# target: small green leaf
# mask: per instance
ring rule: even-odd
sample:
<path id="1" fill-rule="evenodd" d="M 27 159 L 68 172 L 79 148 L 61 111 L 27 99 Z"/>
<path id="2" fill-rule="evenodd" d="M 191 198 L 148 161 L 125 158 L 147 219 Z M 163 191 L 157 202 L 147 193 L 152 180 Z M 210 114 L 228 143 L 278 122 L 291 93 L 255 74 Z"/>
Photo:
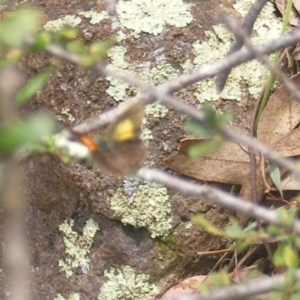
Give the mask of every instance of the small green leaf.
<path id="1" fill-rule="evenodd" d="M 202 111 L 204 115 L 204 121 L 202 122 L 197 121 L 199 120 L 191 119 L 193 118 L 187 120 L 184 125 L 186 131 L 195 136 L 195 137 L 210 138 L 214 137 L 219 131 L 222 127 L 226 125 L 232 118 L 232 114 L 225 113 L 221 116 L 217 116 L 214 110 L 211 105 L 206 104 L 202 106 Z"/>
<path id="2" fill-rule="evenodd" d="M 280 208 L 276 210 L 276 213 L 280 222 L 285 226 L 292 226 L 295 220 L 297 212 L 297 208 L 293 206 L 288 210 L 284 207 L 280 207 Z"/>
<path id="3" fill-rule="evenodd" d="M 33 9 L 19 9 L 21 10 L 14 11 L 9 17 L 5 19 L 0 22 L 0 41 L 8 46 L 13 47 L 20 47 L 26 38 L 30 36 L 38 30 L 40 23 L 40 14 L 37 10 Z"/>
<path id="4" fill-rule="evenodd" d="M 294 248 L 290 245 L 286 245 L 283 249 L 282 253 L 283 255 L 283 260 L 286 266 L 290 268 L 297 268 L 298 266 L 298 255 Z"/>
<path id="5" fill-rule="evenodd" d="M 232 283 L 231 279 L 229 275 L 225 270 L 221 270 L 220 272 L 216 273 L 215 272 L 210 275 L 210 280 L 212 283 L 214 287 L 222 287 L 230 285 Z"/>
<path id="6" fill-rule="evenodd" d="M 274 265 L 278 267 L 282 267 L 285 266 L 283 251 L 284 251 L 284 245 L 280 244 L 273 255 L 273 261 Z"/>
<path id="7" fill-rule="evenodd" d="M 268 170 L 271 178 L 273 182 L 277 188 L 280 193 L 280 194 L 283 199 L 282 184 L 281 179 L 280 168 L 278 166 L 271 163 L 270 163 L 268 167 Z"/>
<path id="8" fill-rule="evenodd" d="M 296 236 L 295 236 L 293 241 L 294 241 L 295 246 L 299 249 L 300 249 L 300 237 Z"/>
<path id="9" fill-rule="evenodd" d="M 185 120 L 184 125 L 184 129 L 190 134 L 196 137 L 207 138 L 211 138 L 213 137 L 215 133 L 203 123 L 201 123 L 191 118 L 189 118 Z"/>
<path id="10" fill-rule="evenodd" d="M 210 222 L 199 214 L 197 214 L 191 218 L 191 221 L 195 224 L 201 227 L 206 231 L 212 234 L 219 236 L 224 236 L 225 234 L 224 232 L 216 227 Z"/>
<path id="11" fill-rule="evenodd" d="M 198 157 L 206 154 L 209 153 L 217 151 L 221 145 L 221 142 L 219 142 L 214 139 L 214 140 L 208 142 L 208 143 L 201 145 L 196 145 L 192 146 L 188 149 L 188 153 L 190 157 Z"/>
<path id="12" fill-rule="evenodd" d="M 289 300 L 299 300 L 299 292 L 295 292 L 295 293 L 289 296 Z"/>
<path id="13" fill-rule="evenodd" d="M 111 46 L 111 42 L 109 41 L 104 41 L 106 42 L 101 42 L 93 43 L 90 47 L 90 52 L 93 57 L 95 60 L 96 61 L 100 61 L 106 58 L 107 57 L 107 53 Z"/>
<path id="14" fill-rule="evenodd" d="M 241 239 L 245 238 L 249 236 L 249 234 L 244 231 L 239 225 L 231 225 L 226 227 L 225 231 L 228 237 L 235 239 Z"/>
<path id="15" fill-rule="evenodd" d="M 50 77 L 51 76 L 54 69 L 53 65 L 45 70 L 29 80 L 25 85 L 21 87 L 16 96 L 16 101 L 19 105 L 23 104 L 31 98 L 38 90 L 42 88 L 42 87 Z"/>
<path id="16" fill-rule="evenodd" d="M 272 235 L 278 235 L 281 231 L 281 229 L 277 226 L 273 225 L 269 225 L 267 228 L 267 232 Z"/>
<path id="17" fill-rule="evenodd" d="M 51 42 L 52 36 L 51 38 L 51 33 L 47 31 L 44 31 L 39 34 L 38 35 L 35 40 L 33 44 L 31 45 L 30 50 L 33 52 L 40 52 Z"/>
<path id="18" fill-rule="evenodd" d="M 11 153 L 18 148 L 26 144 L 38 141 L 44 136 L 48 136 L 53 134 L 54 128 L 54 122 L 52 118 L 48 115 L 44 114 L 38 114 L 29 117 L 25 120 L 16 120 L 12 123 L 2 127 L 0 127 L 0 155 L 6 155 Z"/>
<path id="19" fill-rule="evenodd" d="M 242 242 L 236 242 L 229 247 L 235 251 L 240 252 L 242 252 L 249 248 L 253 243 L 247 240 L 246 240 Z"/>
<path id="20" fill-rule="evenodd" d="M 81 54 L 86 54 L 87 52 L 87 51 L 84 44 L 80 41 L 72 41 L 67 43 L 66 48 L 70 51 L 74 53 Z"/>

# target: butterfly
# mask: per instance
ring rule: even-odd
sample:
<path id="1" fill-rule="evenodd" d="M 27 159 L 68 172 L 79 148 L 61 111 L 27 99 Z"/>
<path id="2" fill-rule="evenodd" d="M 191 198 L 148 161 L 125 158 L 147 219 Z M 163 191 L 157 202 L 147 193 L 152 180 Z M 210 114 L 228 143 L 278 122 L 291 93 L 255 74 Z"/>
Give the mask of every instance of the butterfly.
<path id="1" fill-rule="evenodd" d="M 146 156 L 146 148 L 140 137 L 142 129 L 141 127 L 144 114 L 145 105 L 141 102 L 138 102 L 128 107 L 117 120 L 108 126 L 103 135 L 93 138 L 87 134 L 83 134 L 73 131 L 72 133 L 74 138 L 88 148 L 92 156 L 93 162 L 102 170 L 112 174 L 125 176 L 134 173 L 138 168 Z"/>

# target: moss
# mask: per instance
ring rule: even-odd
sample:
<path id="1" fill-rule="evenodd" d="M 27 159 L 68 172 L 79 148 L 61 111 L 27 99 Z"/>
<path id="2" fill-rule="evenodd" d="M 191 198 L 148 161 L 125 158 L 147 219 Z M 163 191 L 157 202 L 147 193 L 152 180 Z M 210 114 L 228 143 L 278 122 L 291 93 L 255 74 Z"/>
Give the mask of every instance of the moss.
<path id="1" fill-rule="evenodd" d="M 171 273 L 176 273 L 176 266 L 178 265 L 180 258 L 181 260 L 180 252 L 175 251 L 176 241 L 174 236 L 172 235 L 168 235 L 170 236 L 165 237 L 161 240 L 156 241 L 153 248 L 154 252 L 154 257 L 153 262 L 155 266 L 153 270 L 157 270 L 158 274 L 157 275 L 153 275 L 154 277 L 158 276 L 160 278 L 164 277 L 164 276 L 169 274 L 171 270 L 173 272 Z M 167 241 L 165 240 L 168 239 Z"/>
<path id="2" fill-rule="evenodd" d="M 131 267 L 127 266 L 123 266 L 119 269 L 112 268 L 108 271 L 105 271 L 104 274 L 109 280 L 103 285 L 98 296 L 97 300 L 117 300 L 121 299 L 128 300 L 141 300 L 154 299 L 158 291 L 155 285 L 149 283 L 149 276 L 144 274 L 140 274 L 136 275 L 134 271 Z"/>
<path id="3" fill-rule="evenodd" d="M 74 220 L 67 220 L 59 226 L 59 230 L 65 234 L 64 238 L 63 238 L 65 246 L 66 258 L 63 260 L 59 260 L 59 266 L 61 271 L 65 272 L 66 277 L 70 277 L 73 273 L 73 269 L 80 267 L 83 273 L 86 273 L 89 267 L 89 260 L 88 255 L 93 242 L 93 238 L 99 228 L 98 224 L 93 221 L 93 219 L 89 219 L 83 229 L 83 235 L 81 236 L 76 232 L 72 230 L 74 224 Z"/>
<path id="4" fill-rule="evenodd" d="M 163 236 L 168 235 L 172 227 L 171 222 L 172 220 L 170 216 L 171 210 L 171 205 L 169 201 L 169 196 L 165 187 L 157 184 L 140 184 L 129 197 L 124 195 L 121 189 L 119 188 L 111 200 L 111 208 L 115 216 L 121 219 L 124 224 L 130 224 L 137 227 L 146 227 L 151 233 L 151 237 Z"/>

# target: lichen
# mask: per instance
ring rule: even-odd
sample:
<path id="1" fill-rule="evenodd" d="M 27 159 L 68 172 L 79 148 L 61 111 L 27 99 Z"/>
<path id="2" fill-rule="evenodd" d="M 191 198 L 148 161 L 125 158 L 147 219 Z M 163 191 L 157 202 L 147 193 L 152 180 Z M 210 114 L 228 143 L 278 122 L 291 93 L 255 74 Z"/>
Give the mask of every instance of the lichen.
<path id="1" fill-rule="evenodd" d="M 120 188 L 111 199 L 111 208 L 115 216 L 121 219 L 122 223 L 126 224 L 130 224 L 137 227 L 146 227 L 151 234 L 151 238 L 168 235 L 172 227 L 171 223 L 172 219 L 170 216 L 171 210 L 171 206 L 166 188 L 158 184 L 140 184 L 131 195 L 125 196 Z"/>
<path id="2" fill-rule="evenodd" d="M 179 71 L 173 68 L 170 64 L 166 62 L 164 56 L 156 56 L 157 66 L 152 68 L 150 62 L 146 62 L 141 64 L 132 62 L 130 64 L 125 58 L 126 48 L 120 46 L 116 46 L 109 50 L 108 55 L 112 62 L 106 67 L 111 70 L 119 72 L 125 75 L 130 73 L 135 75 L 138 79 L 150 86 L 154 86 L 176 77 L 179 73 Z M 126 102 L 132 95 L 137 93 L 137 90 L 129 85 L 129 84 L 117 79 L 108 76 L 107 79 L 110 83 L 110 87 L 105 92 L 119 102 Z M 146 107 L 146 114 L 150 114 L 158 118 L 164 118 L 169 110 L 164 106 L 158 103 L 156 103 Z"/>
<path id="3" fill-rule="evenodd" d="M 43 26 L 45 30 L 57 32 L 63 28 L 65 26 L 75 27 L 81 23 L 81 18 L 77 17 L 74 15 L 66 15 L 61 18 L 54 20 L 49 21 Z"/>
<path id="4" fill-rule="evenodd" d="M 73 273 L 73 269 L 80 267 L 83 273 L 87 272 L 89 268 L 89 260 L 88 255 L 93 242 L 93 239 L 96 233 L 99 228 L 98 224 L 92 219 L 87 220 L 86 224 L 83 229 L 83 233 L 81 237 L 77 232 L 72 230 L 73 224 L 74 226 L 74 222 L 71 218 L 71 220 L 65 220 L 65 222 L 59 226 L 59 230 L 65 234 L 63 240 L 65 245 L 65 249 L 66 257 L 64 260 L 59 260 L 59 266 L 61 271 L 65 272 L 66 277 L 70 277 Z"/>
<path id="5" fill-rule="evenodd" d="M 78 14 L 90 19 L 90 23 L 93 24 L 98 24 L 103 20 L 109 18 L 109 17 L 106 11 L 98 12 L 94 10 L 90 10 L 90 11 L 79 12 Z"/>
<path id="6" fill-rule="evenodd" d="M 71 294 L 68 298 L 69 299 L 65 299 L 61 294 L 57 294 L 53 300 L 80 300 L 80 294 L 78 293 L 73 293 L 75 294 Z"/>
<path id="7" fill-rule="evenodd" d="M 75 123 L 75 118 L 70 112 L 70 108 L 66 107 L 64 108 L 62 108 L 60 115 L 57 115 L 56 118 L 58 121 L 63 122 L 65 121 L 65 117 L 67 117 L 67 120 L 73 123 L 74 121 Z"/>
<path id="8" fill-rule="evenodd" d="M 158 292 L 157 287 L 153 284 L 149 284 L 149 276 L 144 274 L 140 274 L 136 275 L 134 271 L 131 267 L 122 265 L 120 269 L 116 269 L 112 268 L 108 271 L 107 270 L 103 273 L 109 280 L 102 286 L 99 294 L 97 300 L 117 300 L 121 299 L 126 300 L 141 300 L 154 299 Z"/>
<path id="9" fill-rule="evenodd" d="M 157 102 L 156 102 L 152 104 L 147 106 L 145 110 L 146 115 L 151 115 L 155 117 L 156 118 L 162 118 L 166 116 L 168 112 L 168 109 L 164 106 Z"/>
<path id="10" fill-rule="evenodd" d="M 181 0 L 174 0 L 171 2 L 168 0 L 134 0 L 130 1 L 119 1 L 116 7 L 119 20 L 122 26 L 133 31 L 136 37 L 142 32 L 156 35 L 160 34 L 167 25 L 178 27 L 183 27 L 191 23 L 193 19 L 190 10 L 192 5 L 184 2 Z"/>
<path id="11" fill-rule="evenodd" d="M 214 81 L 211 79 L 204 80 L 196 84 L 194 95 L 200 102 L 217 100 L 221 98 L 231 100 L 241 100 L 242 94 L 240 84 L 243 80 L 248 87 L 248 92 L 256 98 L 259 94 L 263 84 L 268 75 L 266 68 L 260 63 L 256 61 L 251 61 L 232 70 L 222 94 L 218 94 L 215 87 Z M 183 69 L 186 70 L 209 63 L 216 61 L 224 57 L 228 51 L 233 39 L 232 34 L 222 25 L 213 26 L 213 31 L 206 31 L 207 40 L 203 42 L 196 41 L 193 45 L 196 55 L 193 61 L 187 61 L 182 64 Z M 254 32 L 252 38 L 252 44 L 258 44 L 274 38 L 278 37 L 280 33 L 281 23 L 274 15 L 274 5 L 271 3 L 267 3 L 257 20 L 254 26 Z M 253 1 L 249 0 L 239 0 L 233 7 L 244 17 L 251 5 Z M 274 56 L 270 56 L 271 61 Z"/>

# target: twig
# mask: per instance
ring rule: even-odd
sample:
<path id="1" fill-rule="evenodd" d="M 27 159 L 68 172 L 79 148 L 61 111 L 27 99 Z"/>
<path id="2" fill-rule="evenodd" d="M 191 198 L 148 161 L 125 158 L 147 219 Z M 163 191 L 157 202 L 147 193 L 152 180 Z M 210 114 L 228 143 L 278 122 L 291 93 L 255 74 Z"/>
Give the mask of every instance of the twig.
<path id="1" fill-rule="evenodd" d="M 243 31 L 239 29 L 239 25 L 238 24 L 233 18 L 229 18 L 229 17 L 222 14 L 221 16 L 220 14 L 220 19 L 224 22 L 225 26 L 236 35 L 238 39 L 242 41 L 246 48 L 260 61 L 276 76 L 277 76 L 286 87 L 292 95 L 293 96 L 299 101 L 300 101 L 300 95 L 298 86 L 297 86 L 277 67 L 273 66 L 263 54 L 259 51 L 256 48 L 251 42 L 250 39 L 243 35 Z"/>
<path id="2" fill-rule="evenodd" d="M 196 196 L 210 203 L 215 204 L 228 209 L 239 212 L 243 214 L 274 225 L 281 226 L 285 225 L 279 220 L 276 211 L 269 210 L 252 203 L 248 201 L 244 201 L 239 198 L 220 190 L 219 190 L 207 185 L 194 184 L 186 180 L 170 175 L 165 172 L 146 168 L 142 168 L 138 171 L 137 175 L 148 181 L 152 182 L 152 181 L 163 184 L 165 186 L 179 191 L 183 194 L 191 196 Z M 295 220 L 291 228 L 294 232 L 300 234 L 300 221 Z"/>
<path id="3" fill-rule="evenodd" d="M 285 273 L 281 275 L 277 275 L 267 278 L 264 277 L 252 280 L 245 283 L 237 284 L 225 287 L 212 290 L 209 292 L 204 292 L 200 295 L 196 294 L 192 296 L 184 297 L 180 296 L 176 297 L 173 296 L 172 299 L 165 299 L 168 300 L 226 300 L 245 299 L 257 295 L 265 294 L 271 291 L 276 287 L 280 287 L 287 284 L 287 278 Z M 300 270 L 298 269 L 295 273 L 295 281 L 300 279 Z"/>
<path id="4" fill-rule="evenodd" d="M 245 17 L 241 29 L 242 32 L 244 37 L 250 36 L 251 33 L 253 29 L 254 24 L 260 13 L 263 8 L 268 1 L 269 0 L 256 0 L 251 7 Z M 225 85 L 230 72 L 232 68 L 229 68 L 223 72 L 218 75 L 217 76 L 215 81 L 216 85 L 216 87 L 219 93 L 222 91 Z M 243 44 L 244 44 L 244 40 L 237 38 L 233 43 L 231 46 L 229 51 L 227 55 L 229 55 L 233 53 L 242 48 Z"/>
<path id="5" fill-rule="evenodd" d="M 29 265 L 28 252 L 26 240 L 25 215 L 24 200 L 21 193 L 22 185 L 22 172 L 19 164 L 14 157 L 9 157 L 4 165 L 5 169 L 5 175 L 2 190 L 2 196 L 1 198 L 4 212 L 5 228 L 5 233 L 6 241 L 3 248 L 3 254 L 6 267 L 5 274 L 7 278 L 8 288 L 10 295 L 9 299 L 14 300 L 30 300 L 29 281 Z M 11 124 L 17 116 L 13 104 L 12 100 L 20 82 L 20 75 L 14 70 L 9 68 L 2 71 L 0 75 L 0 118 L 4 124 Z"/>
<path id="6" fill-rule="evenodd" d="M 160 96 L 173 94 L 179 90 L 206 78 L 211 78 L 224 71 L 230 69 L 255 58 L 255 54 L 251 53 L 248 49 L 241 49 L 216 62 L 209 64 L 205 64 L 198 68 L 181 75 L 177 78 L 167 82 L 157 87 L 156 90 L 160 95 Z M 257 51 L 264 55 L 268 55 L 281 49 L 297 44 L 300 40 L 300 30 L 296 30 L 292 32 L 281 36 L 262 45 L 255 46 Z M 46 46 L 45 51 L 53 56 L 60 58 L 67 62 L 80 65 L 82 57 L 80 55 L 72 53 L 60 46 L 50 44 Z M 127 82 L 138 88 L 145 89 L 146 85 L 135 79 L 130 82 L 134 76 L 126 76 L 118 74 L 117 78 L 122 79 Z M 99 63 L 91 68 L 98 72 L 107 74 L 110 71 L 104 68 L 102 63 Z M 34 41 L 32 39 L 28 39 L 26 43 L 27 45 L 31 45 Z M 147 95 L 146 100 L 152 95 L 154 94 L 150 93 L 145 95 Z M 155 99 L 151 98 L 153 102 L 157 97 Z"/>

